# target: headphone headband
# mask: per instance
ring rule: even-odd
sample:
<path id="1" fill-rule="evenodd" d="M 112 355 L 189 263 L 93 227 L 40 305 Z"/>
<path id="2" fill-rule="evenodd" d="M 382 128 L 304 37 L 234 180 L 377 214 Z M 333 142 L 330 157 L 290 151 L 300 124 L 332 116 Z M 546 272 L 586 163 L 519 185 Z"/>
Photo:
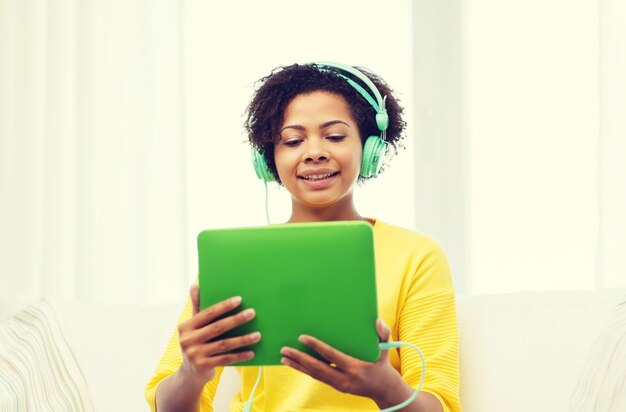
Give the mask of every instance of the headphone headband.
<path id="1" fill-rule="evenodd" d="M 360 71 L 350 66 L 329 62 L 315 62 L 316 65 L 320 66 L 324 66 L 334 68 L 342 70 L 351 74 L 363 81 L 369 88 L 372 92 L 377 101 L 377 105 L 372 104 L 378 113 L 380 107 L 384 108 L 384 101 L 379 91 L 372 81 L 365 75 Z M 357 84 L 357 90 L 361 91 L 362 87 Z M 350 79 L 348 79 L 352 86 L 354 82 Z"/>
<path id="2" fill-rule="evenodd" d="M 382 96 L 373 82 L 363 73 L 353 67 L 336 63 L 328 62 L 315 62 L 314 64 L 318 66 L 338 69 L 344 71 L 353 75 L 362 81 L 373 93 L 374 97 L 369 93 L 360 85 L 351 79 L 340 73 L 332 72 L 343 78 L 363 96 L 372 106 L 376 112 L 376 121 L 378 129 L 383 133 L 383 140 L 389 121 L 385 106 L 386 98 L 388 96 Z"/>

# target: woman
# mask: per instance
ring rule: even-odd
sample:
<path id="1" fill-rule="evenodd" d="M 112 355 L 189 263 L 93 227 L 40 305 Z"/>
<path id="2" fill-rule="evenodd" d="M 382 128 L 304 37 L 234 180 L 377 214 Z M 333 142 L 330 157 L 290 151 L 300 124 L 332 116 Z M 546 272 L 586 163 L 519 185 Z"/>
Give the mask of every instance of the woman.
<path id="1" fill-rule="evenodd" d="M 377 76 L 362 69 L 330 64 L 307 64 L 281 67 L 262 79 L 248 108 L 246 127 L 251 144 L 256 148 L 255 167 L 259 176 L 266 181 L 276 180 L 288 190 L 292 199 L 292 212 L 288 223 L 343 220 L 363 220 L 373 225 L 377 272 L 377 291 L 380 318 L 375 325 L 382 342 L 390 340 L 409 342 L 420 348 L 425 356 L 427 370 L 421 394 L 402 411 L 459 411 L 458 337 L 453 286 L 446 257 L 438 243 L 420 233 L 386 224 L 359 214 L 352 198 L 356 182 L 375 177 L 381 170 L 381 155 L 389 145 L 397 150 L 405 128 L 401 108 L 389 87 Z M 422 369 L 418 355 L 409 349 L 385 350 L 377 362 L 369 363 L 347 356 L 311 336 L 301 336 L 300 341 L 318 352 L 327 362 L 323 362 L 293 348 L 282 348 L 282 367 L 265 368 L 253 407 L 260 411 L 370 411 L 395 406 L 409 398 L 420 379 Z M 212 340 L 224 332 L 255 318 L 254 309 L 221 319 L 221 315 L 239 306 L 241 300 L 235 297 L 198 312 L 198 287 L 194 285 L 178 326 L 146 391 L 148 403 L 159 411 L 212 410 L 212 401 L 223 366 L 254 357 L 252 350 L 227 355 L 231 350 L 258 342 L 263 337 L 257 332 L 236 338 Z M 257 367 L 240 368 L 243 389 L 231 404 L 231 410 L 242 410 L 257 378 Z"/>

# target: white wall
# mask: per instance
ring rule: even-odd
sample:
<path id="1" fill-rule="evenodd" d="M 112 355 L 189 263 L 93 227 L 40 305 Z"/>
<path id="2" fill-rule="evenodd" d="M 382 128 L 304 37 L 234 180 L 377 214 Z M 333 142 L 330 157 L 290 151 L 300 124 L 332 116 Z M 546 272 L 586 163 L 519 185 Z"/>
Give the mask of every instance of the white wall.
<path id="1" fill-rule="evenodd" d="M 597 187 L 598 101 L 598 14 L 596 1 L 538 0 L 466 0 L 464 13 L 466 107 L 468 123 L 469 215 L 471 292 L 478 293 L 546 289 L 582 289 L 595 287 L 595 260 L 598 225 Z"/>
<path id="2" fill-rule="evenodd" d="M 0 301 L 32 300 L 43 296 L 111 303 L 180 301 L 180 294 L 187 290 L 186 267 L 187 249 L 183 241 L 186 219 L 182 123 L 181 6 L 177 0 L 130 2 L 124 0 L 83 2 L 61 0 L 53 2 L 0 1 Z"/>
<path id="3" fill-rule="evenodd" d="M 197 268 L 195 237 L 199 231 L 206 228 L 265 224 L 264 186 L 255 176 L 250 160 L 250 153 L 243 132 L 244 111 L 253 91 L 253 83 L 278 65 L 323 60 L 365 66 L 380 74 L 399 94 L 406 108 L 408 124 L 412 124 L 411 18 L 409 1 L 403 0 L 388 1 L 383 8 L 378 0 L 295 2 L 273 0 L 260 2 L 254 1 L 212 2 L 193 0 L 185 3 L 184 17 L 185 69 L 185 122 L 187 139 L 189 229 L 188 233 L 190 269 Z M 412 129 L 409 127 L 405 151 L 395 158 L 385 174 L 356 191 L 357 207 L 361 213 L 412 228 L 415 222 L 414 211 Z M 291 204 L 287 192 L 272 184 L 269 201 L 271 222 L 279 222 L 287 220 Z"/>
<path id="4" fill-rule="evenodd" d="M 479 294 L 522 290 L 585 289 L 612 285 L 596 282 L 598 215 L 598 128 L 598 6 L 596 1 L 571 2 L 563 0 L 458 0 L 454 1 L 414 0 L 414 64 L 415 72 L 414 89 L 416 132 L 416 222 L 440 240 L 448 252 L 458 292 Z M 606 253 L 619 246 L 615 213 L 611 224 L 605 224 L 607 236 Z M 604 209 L 615 210 L 615 189 L 604 191 L 606 199 L 614 199 Z"/>
<path id="5" fill-rule="evenodd" d="M 468 199 L 467 128 L 465 123 L 464 90 L 463 32 L 461 22 L 461 5 L 459 1 L 415 0 L 413 4 L 413 46 L 416 159 L 414 168 L 416 181 L 416 206 L 415 213 L 418 227 L 434 236 L 441 242 L 447 253 L 457 293 L 468 293 L 470 283 L 469 262 L 468 224 L 469 216 Z"/>
<path id="6" fill-rule="evenodd" d="M 599 287 L 626 287 L 626 203 L 626 115 L 626 28 L 626 3 L 622 0 L 599 0 L 600 39 L 600 57 L 599 61 L 600 71 L 599 81 L 600 103 L 600 112 L 599 171 L 599 185 L 600 223 L 598 249 L 598 264 L 597 283 Z"/>

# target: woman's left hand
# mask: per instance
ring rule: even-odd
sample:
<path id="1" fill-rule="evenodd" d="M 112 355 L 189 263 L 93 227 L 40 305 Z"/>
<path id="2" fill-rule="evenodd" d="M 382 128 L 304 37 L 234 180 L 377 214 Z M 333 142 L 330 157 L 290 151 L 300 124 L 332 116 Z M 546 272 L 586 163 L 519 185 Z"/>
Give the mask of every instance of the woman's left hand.
<path id="1" fill-rule="evenodd" d="M 363 361 L 345 354 L 335 349 L 323 342 L 311 336 L 301 335 L 298 341 L 310 347 L 318 353 L 327 361 L 325 362 L 293 348 L 285 347 L 281 349 L 282 358 L 281 362 L 314 378 L 329 385 L 342 392 L 374 399 L 381 395 L 380 391 L 397 381 L 398 374 L 388 361 L 388 350 L 383 350 L 379 359 L 375 363 Z M 380 318 L 376 323 L 377 332 L 382 342 L 388 341 L 390 336 L 390 330 Z"/>

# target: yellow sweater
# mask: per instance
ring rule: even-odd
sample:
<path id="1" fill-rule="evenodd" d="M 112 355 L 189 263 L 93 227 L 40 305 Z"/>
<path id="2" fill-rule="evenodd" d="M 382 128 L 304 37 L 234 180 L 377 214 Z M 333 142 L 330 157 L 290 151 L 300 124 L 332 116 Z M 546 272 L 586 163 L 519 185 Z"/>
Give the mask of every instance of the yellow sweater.
<path id="1" fill-rule="evenodd" d="M 375 221 L 374 236 L 379 316 L 383 318 L 392 331 L 391 340 L 409 342 L 419 347 L 426 359 L 426 375 L 422 390 L 431 393 L 439 399 L 445 411 L 460 411 L 459 386 L 458 334 L 454 292 L 448 263 L 444 251 L 436 241 L 420 233 Z M 275 412 L 350 411 L 354 412 L 379 410 L 371 399 L 342 393 L 297 371 L 285 366 L 263 367 L 262 377 L 255 394 L 254 411 Z M 150 382 L 148 383 L 145 395 L 153 411 L 156 411 L 156 388 L 161 380 L 177 371 L 182 361 L 176 328 Z M 419 355 L 409 348 L 390 349 L 390 363 L 413 389 L 419 384 L 421 370 Z M 241 392 L 231 401 L 231 411 L 241 411 L 257 378 L 258 368 L 254 367 L 238 368 L 242 378 Z M 201 399 L 201 412 L 213 411 L 212 402 L 222 371 L 219 367 L 214 379 L 206 384 Z M 188 319 L 192 313 L 189 299 L 178 322 Z"/>

